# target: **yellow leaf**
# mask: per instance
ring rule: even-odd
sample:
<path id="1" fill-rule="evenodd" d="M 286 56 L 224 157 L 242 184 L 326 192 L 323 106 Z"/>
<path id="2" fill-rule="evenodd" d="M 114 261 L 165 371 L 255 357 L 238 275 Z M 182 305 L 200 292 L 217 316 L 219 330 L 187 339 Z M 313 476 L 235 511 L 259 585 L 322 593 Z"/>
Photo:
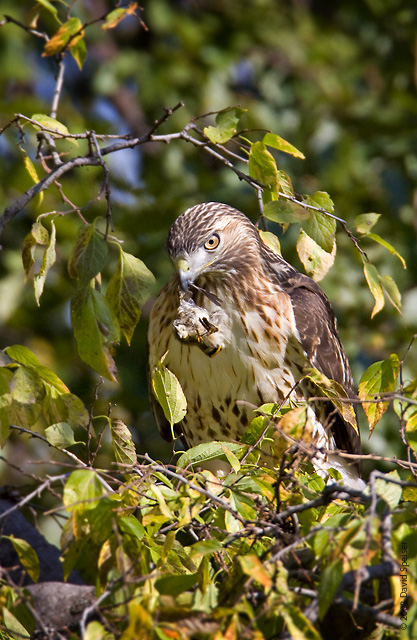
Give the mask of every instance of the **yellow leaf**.
<path id="1" fill-rule="evenodd" d="M 243 572 L 261 584 L 264 588 L 269 589 L 272 587 L 272 580 L 264 566 L 259 559 L 255 554 L 250 554 L 240 557 L 240 562 Z"/>

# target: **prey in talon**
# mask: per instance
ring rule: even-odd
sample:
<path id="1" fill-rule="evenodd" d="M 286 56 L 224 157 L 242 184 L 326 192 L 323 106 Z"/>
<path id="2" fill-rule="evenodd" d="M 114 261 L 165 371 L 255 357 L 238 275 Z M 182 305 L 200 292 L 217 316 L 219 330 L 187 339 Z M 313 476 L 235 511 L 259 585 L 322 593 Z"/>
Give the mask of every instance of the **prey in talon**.
<path id="1" fill-rule="evenodd" d="M 221 346 L 212 335 L 218 332 L 218 327 L 211 321 L 209 312 L 204 308 L 197 305 L 193 299 L 191 291 L 184 291 L 181 289 L 179 293 L 180 301 L 178 309 L 178 317 L 173 321 L 174 333 L 179 340 L 186 343 L 194 343 L 202 349 L 204 353 L 210 356 L 214 356 L 221 350 Z"/>

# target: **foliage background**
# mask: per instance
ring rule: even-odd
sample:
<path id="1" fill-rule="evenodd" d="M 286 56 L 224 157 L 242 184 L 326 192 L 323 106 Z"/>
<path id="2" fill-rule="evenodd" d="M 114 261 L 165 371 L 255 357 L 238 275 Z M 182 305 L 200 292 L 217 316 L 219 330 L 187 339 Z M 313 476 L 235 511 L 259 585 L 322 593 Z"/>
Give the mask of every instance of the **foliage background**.
<path id="1" fill-rule="evenodd" d="M 321 284 L 333 303 L 356 381 L 368 365 L 395 352 L 402 356 L 417 326 L 416 237 L 417 118 L 415 32 L 417 9 L 410 3 L 400 1 L 351 3 L 250 1 L 246 3 L 198 0 L 155 0 L 144 2 L 142 15 L 148 30 L 132 17 L 124 20 L 116 29 L 103 32 L 99 23 L 88 28 L 88 56 L 81 72 L 69 58 L 58 117 L 70 130 L 145 133 L 165 107 L 185 103 L 164 125 L 165 132 L 182 128 L 193 116 L 237 104 L 249 110 L 242 123 L 249 129 L 272 129 L 306 153 L 305 161 L 282 156 L 280 166 L 291 174 L 297 192 L 329 191 L 336 205 L 336 214 L 352 226 L 355 215 L 370 211 L 382 213 L 376 232 L 388 239 L 406 259 L 407 270 L 381 246 L 362 244 L 381 273 L 393 275 L 403 295 L 403 317 L 389 305 L 370 321 L 373 300 L 363 276 L 360 259 L 343 232 L 338 233 L 338 253 L 334 267 Z M 219 200 L 238 207 L 255 221 L 259 212 L 254 191 L 224 167 L 181 142 L 169 146 L 153 144 L 109 156 L 114 218 L 117 236 L 123 238 L 125 250 L 141 257 L 156 276 L 160 287 L 172 272 L 163 245 L 169 225 L 182 210 L 197 202 Z M 93 402 L 97 378 L 76 354 L 70 323 L 69 302 L 74 286 L 67 274 L 67 259 L 80 222 L 71 214 L 57 219 L 59 253 L 38 309 L 30 286 L 24 282 L 21 260 L 21 245 L 39 211 L 34 200 L 6 230 L 2 240 L 0 295 L 1 347 L 16 343 L 28 345 L 88 406 Z M 54 87 L 54 60 L 40 57 L 42 43 L 10 23 L 0 30 L 2 126 L 16 113 L 48 113 Z M 149 411 L 146 380 L 145 341 L 147 306 L 130 348 L 123 342 L 116 353 L 120 385 L 106 382 L 99 387 L 96 411 L 105 413 L 109 402 L 117 404 L 115 411 L 133 430 L 139 450 L 168 461 L 171 449 L 161 441 Z M 14 133 L 9 130 L 0 139 L 2 171 L 1 202 L 9 205 L 30 183 Z M 65 193 L 80 207 L 95 198 L 102 176 L 100 169 L 88 167 L 65 177 Z M 369 450 L 392 455 L 404 455 L 398 432 L 398 420 L 389 411 L 377 428 L 368 446 L 364 424 L 364 447 Z M 84 22 L 104 14 L 114 3 L 99 0 L 77 2 L 75 12 Z M 33 3 L 2 1 L 2 12 L 27 24 Z M 21 438 L 5 451 L 12 461 L 31 458 L 34 444 Z M 284 257 L 301 269 L 295 250 L 296 234 L 291 228 L 282 239 Z M 66 210 L 56 190 L 48 190 L 41 211 Z M 89 221 L 105 213 L 104 197 L 83 212 Z M 414 348 L 406 359 L 405 378 L 416 377 L 417 359 Z M 51 15 L 44 11 L 39 26 L 51 32 L 56 28 Z M 3 474 L 10 480 L 10 469 L 3 466 Z"/>

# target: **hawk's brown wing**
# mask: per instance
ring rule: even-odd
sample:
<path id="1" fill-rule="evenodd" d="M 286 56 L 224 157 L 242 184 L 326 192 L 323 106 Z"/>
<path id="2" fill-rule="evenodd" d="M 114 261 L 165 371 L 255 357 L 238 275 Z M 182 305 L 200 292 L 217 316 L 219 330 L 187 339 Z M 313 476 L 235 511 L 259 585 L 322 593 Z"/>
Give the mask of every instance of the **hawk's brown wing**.
<path id="1" fill-rule="evenodd" d="M 344 389 L 349 397 L 356 398 L 353 381 L 348 361 L 345 352 L 338 335 L 337 322 L 329 301 L 318 285 L 308 277 L 295 271 L 284 281 L 279 283 L 291 298 L 296 325 L 300 338 L 300 342 L 312 366 L 331 379 L 339 383 Z M 332 403 L 328 402 L 326 412 L 330 418 L 331 429 L 337 448 L 353 453 L 361 453 L 360 438 L 353 427 L 343 419 L 340 413 L 335 413 Z"/>

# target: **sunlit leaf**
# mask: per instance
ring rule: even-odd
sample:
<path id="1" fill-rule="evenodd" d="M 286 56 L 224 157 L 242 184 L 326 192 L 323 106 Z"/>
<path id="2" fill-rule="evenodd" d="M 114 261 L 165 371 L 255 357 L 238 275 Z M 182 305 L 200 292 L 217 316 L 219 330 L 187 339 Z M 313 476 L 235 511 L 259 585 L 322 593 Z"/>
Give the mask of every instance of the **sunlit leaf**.
<path id="1" fill-rule="evenodd" d="M 291 640 L 322 640 L 322 636 L 299 608 L 287 601 L 280 611 L 282 616 L 283 617 L 288 628 Z"/>
<path id="2" fill-rule="evenodd" d="M 43 291 L 46 278 L 49 270 L 55 262 L 56 258 L 56 253 L 55 249 L 56 241 L 56 229 L 53 221 L 51 221 L 51 232 L 48 246 L 44 252 L 43 258 L 39 273 L 35 274 L 34 279 L 34 288 L 36 301 L 39 307 L 41 295 Z"/>
<path id="3" fill-rule="evenodd" d="M 375 266 L 368 262 L 364 262 L 364 274 L 369 288 L 374 298 L 375 302 L 374 307 L 371 314 L 371 319 L 383 308 L 385 303 L 383 289 L 379 278 L 379 274 Z"/>
<path id="4" fill-rule="evenodd" d="M 131 433 L 127 426 L 119 419 L 111 420 L 110 426 L 115 456 L 117 462 L 120 470 L 125 473 L 137 463 L 136 449 L 132 437 Z"/>
<path id="5" fill-rule="evenodd" d="M 58 19 L 57 14 L 58 11 L 56 7 L 48 0 L 37 0 L 37 3 L 43 7 L 49 12 L 56 18 Z"/>
<path id="6" fill-rule="evenodd" d="M 317 387 L 323 395 L 329 398 L 340 413 L 345 421 L 351 425 L 357 433 L 359 433 L 355 413 L 352 403 L 347 401 L 349 397 L 342 385 L 335 381 L 328 378 L 321 372 L 313 368 L 307 368 L 305 371 L 307 378 L 311 380 Z"/>
<path id="7" fill-rule="evenodd" d="M 406 410 L 403 418 L 406 422 L 405 432 L 406 430 L 406 437 L 408 444 L 412 447 L 415 452 L 417 452 L 417 407 L 414 405 L 410 405 Z"/>
<path id="8" fill-rule="evenodd" d="M 276 134 L 272 133 L 266 133 L 263 139 L 263 143 L 267 146 L 271 147 L 283 152 L 291 155 L 298 158 L 305 159 L 305 155 L 294 146 Z"/>
<path id="9" fill-rule="evenodd" d="M 83 640 L 114 640 L 114 635 L 107 630 L 100 622 L 92 620 L 94 621 L 89 622 L 87 626 L 83 635 Z"/>
<path id="10" fill-rule="evenodd" d="M 72 17 L 59 28 L 57 32 L 53 35 L 45 45 L 42 55 L 43 57 L 57 54 L 64 50 L 70 42 L 74 44 L 76 39 L 82 37 L 84 35 L 82 22 L 76 17 Z"/>
<path id="11" fill-rule="evenodd" d="M 47 230 L 40 222 L 36 221 L 32 226 L 31 231 L 26 236 L 23 242 L 22 255 L 22 261 L 26 276 L 29 277 L 32 273 L 35 262 L 35 251 L 37 246 L 44 246 L 49 244 L 49 234 Z"/>
<path id="12" fill-rule="evenodd" d="M 356 216 L 355 221 L 355 226 L 358 233 L 366 234 L 367 235 L 370 231 L 372 227 L 376 224 L 381 215 L 376 213 L 367 213 Z"/>
<path id="13" fill-rule="evenodd" d="M 68 423 L 64 422 L 60 422 L 50 426 L 45 429 L 45 436 L 50 444 L 55 447 L 59 449 L 66 449 L 71 446 L 78 443 L 77 442 L 74 437 L 74 433 L 72 427 Z"/>
<path id="14" fill-rule="evenodd" d="M 75 60 L 80 70 L 81 70 L 87 56 L 87 52 L 85 40 L 81 38 L 78 41 L 71 45 L 69 49 L 71 54 Z M 75 139 L 70 139 L 73 140 L 78 141 Z"/>
<path id="15" fill-rule="evenodd" d="M 122 532 L 140 540 L 144 537 L 146 532 L 144 526 L 140 523 L 136 517 L 132 515 L 124 516 L 118 519 L 118 527 Z"/>
<path id="16" fill-rule="evenodd" d="M 401 294 L 395 282 L 390 275 L 385 275 L 383 276 L 379 276 L 379 279 L 382 286 L 392 305 L 396 308 L 399 313 L 401 313 Z"/>
<path id="17" fill-rule="evenodd" d="M 30 158 L 25 154 L 23 159 L 24 161 L 24 165 L 28 173 L 34 184 L 38 184 L 40 181 L 38 174 L 34 165 Z M 39 207 L 43 201 L 44 193 L 43 191 L 39 191 L 37 198 L 37 206 Z"/>
<path id="18" fill-rule="evenodd" d="M 387 360 L 379 361 L 372 364 L 364 373 L 361 378 L 359 385 L 358 394 L 361 401 L 363 401 L 363 408 L 367 416 L 371 433 L 382 416 L 389 406 L 389 402 L 385 402 L 381 401 L 381 394 L 394 392 L 399 372 L 400 363 L 397 354 L 391 354 Z"/>
<path id="19" fill-rule="evenodd" d="M 222 449 L 228 461 L 235 473 L 239 472 L 241 467 L 240 462 L 236 456 L 230 449 L 228 444 L 222 443 Z"/>
<path id="20" fill-rule="evenodd" d="M 2 536 L 11 542 L 18 556 L 21 563 L 34 582 L 38 581 L 40 573 L 40 569 L 39 560 L 36 552 L 26 540 L 14 537 L 13 534 L 9 536 Z"/>
<path id="21" fill-rule="evenodd" d="M 10 386 L 11 396 L 14 402 L 13 407 L 15 418 L 19 425 L 26 428 L 34 425 L 41 413 L 41 405 L 45 392 L 44 386 L 37 376 L 30 370 L 24 367 L 19 367 L 14 374 Z"/>
<path id="22" fill-rule="evenodd" d="M 266 569 L 258 557 L 254 554 L 249 554 L 240 557 L 240 562 L 243 572 L 258 582 L 266 589 L 270 589 L 272 586 L 272 581 L 270 576 Z"/>
<path id="23" fill-rule="evenodd" d="M 261 238 L 265 245 L 269 247 L 276 254 L 281 256 L 281 249 L 279 240 L 277 236 L 271 232 L 259 230 L 259 234 Z"/>
<path id="24" fill-rule="evenodd" d="M 400 253 L 389 243 L 378 235 L 373 233 L 367 233 L 367 237 L 373 240 L 388 250 L 390 254 L 396 256 L 400 261 L 404 269 L 406 269 L 406 264 L 404 259 Z"/>
<path id="25" fill-rule="evenodd" d="M 249 159 L 249 175 L 273 193 L 277 199 L 280 186 L 278 172 L 275 160 L 272 155 L 267 149 L 265 145 L 261 142 L 256 142 L 251 145 Z"/>
<path id="26" fill-rule="evenodd" d="M 323 249 L 328 253 L 332 252 L 335 240 L 336 223 L 335 219 L 321 212 L 310 209 L 311 215 L 302 225 L 304 231 L 309 236 Z M 317 192 L 306 199 L 306 204 L 323 209 L 331 213 L 334 211 L 334 204 L 326 192 Z"/>
<path id="27" fill-rule="evenodd" d="M 118 265 L 115 272 L 107 285 L 106 298 L 113 309 L 128 343 L 129 345 L 133 334 L 134 330 L 140 318 L 141 310 L 144 303 L 149 297 L 155 281 L 155 278 L 143 262 L 134 256 L 123 251 L 119 245 L 120 252 Z"/>
<path id="28" fill-rule="evenodd" d="M 297 253 L 308 275 L 317 282 L 319 282 L 326 275 L 333 265 L 334 263 L 336 252 L 336 243 L 334 239 L 331 253 L 326 252 L 320 245 L 318 245 L 301 227 L 296 247 Z"/>
<path id="29" fill-rule="evenodd" d="M 343 577 L 343 563 L 342 559 L 338 559 L 325 568 L 321 575 L 318 589 L 319 597 L 319 616 L 322 621 L 330 606 Z"/>
<path id="30" fill-rule="evenodd" d="M 294 197 L 294 189 L 291 180 L 289 176 L 285 171 L 278 169 L 278 175 L 280 186 L 280 192 L 287 196 Z"/>
<path id="31" fill-rule="evenodd" d="M 185 416 L 187 409 L 187 402 L 184 393 L 176 376 L 160 361 L 152 373 L 151 383 L 154 394 L 162 408 L 165 416 L 171 427 L 172 436 L 175 440 L 173 425 L 181 421 Z"/>
<path id="32" fill-rule="evenodd" d="M 299 223 L 307 220 L 311 217 L 311 213 L 300 205 L 286 200 L 280 199 L 276 201 L 270 201 L 265 206 L 263 215 L 270 220 L 282 224 Z"/>
<path id="33" fill-rule="evenodd" d="M 128 5 L 128 7 L 115 9 L 107 14 L 105 19 L 105 23 L 102 25 L 102 29 L 105 30 L 111 29 L 116 27 L 126 16 L 134 14 L 138 6 L 138 2 L 133 2 Z"/>
<path id="34" fill-rule="evenodd" d="M 218 113 L 216 117 L 216 127 L 210 126 L 204 128 L 204 133 L 213 144 L 223 144 L 232 138 L 236 134 L 239 121 L 241 116 L 247 109 L 235 108 L 230 109 L 227 109 Z"/>
<path id="35" fill-rule="evenodd" d="M 63 499 L 63 503 L 68 510 L 75 509 L 81 505 L 85 509 L 93 509 L 97 505 L 99 500 L 104 494 L 104 489 L 95 470 L 89 469 L 80 469 L 71 473 L 64 488 Z"/>
<path id="36" fill-rule="evenodd" d="M 106 263 L 108 255 L 108 246 L 102 235 L 96 231 L 94 224 L 82 226 L 79 231 L 72 249 L 68 264 L 68 270 L 71 277 L 77 279 L 82 283 L 86 284 L 100 272 Z"/>
<path id="37" fill-rule="evenodd" d="M 177 466 L 181 468 L 187 467 L 190 465 L 196 465 L 217 459 L 227 460 L 223 447 L 225 443 L 217 441 L 213 441 L 197 445 L 188 450 L 180 456 L 177 462 Z M 237 443 L 233 443 L 227 442 L 227 448 L 237 456 L 242 451 L 247 449 L 247 446 Z"/>
<path id="38" fill-rule="evenodd" d="M 400 483 L 401 479 L 397 469 L 383 475 L 385 477 L 377 477 L 375 481 L 375 490 L 378 495 L 381 496 L 391 509 L 394 509 L 400 502 L 402 495 L 402 489 L 401 484 L 390 483 L 390 479 L 398 481 Z"/>
<path id="39" fill-rule="evenodd" d="M 4 625 L 9 633 L 5 636 L 5 640 L 9 640 L 11 637 L 14 640 L 28 640 L 31 638 L 31 634 L 28 631 L 12 613 L 4 606 L 2 609 L 3 621 Z"/>
<path id="40" fill-rule="evenodd" d="M 54 137 L 66 138 L 70 142 L 74 145 L 78 147 L 78 142 L 76 138 L 66 137 L 71 135 L 67 127 L 63 124 L 57 120 L 45 114 L 40 114 L 39 113 L 31 115 L 31 120 L 36 121 L 30 124 L 36 129 L 47 129 L 50 134 Z"/>

